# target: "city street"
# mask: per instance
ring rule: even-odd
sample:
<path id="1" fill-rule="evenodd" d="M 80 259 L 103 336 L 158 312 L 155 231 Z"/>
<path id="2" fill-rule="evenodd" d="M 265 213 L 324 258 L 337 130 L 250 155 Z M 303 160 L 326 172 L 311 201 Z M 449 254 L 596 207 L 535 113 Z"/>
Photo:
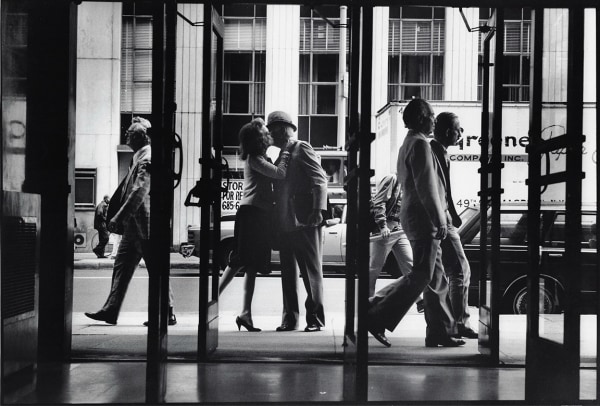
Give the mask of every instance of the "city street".
<path id="1" fill-rule="evenodd" d="M 344 321 L 344 278 L 324 278 L 326 327 L 319 333 L 304 333 L 303 305 L 306 295 L 300 280 L 298 285 L 301 312 L 300 331 L 288 333 L 278 333 L 273 330 L 279 325 L 282 299 L 279 275 L 258 277 L 253 304 L 254 325 L 263 329 L 261 333 L 238 332 L 235 319 L 241 308 L 243 277 L 236 277 L 220 297 L 219 351 L 229 357 L 251 356 L 258 357 L 305 357 L 304 353 L 329 359 L 339 359 L 342 349 Z M 126 352 L 144 356 L 145 340 L 133 337 L 145 336 L 146 328 L 141 325 L 147 315 L 148 276 L 144 268 L 137 269 L 130 286 L 116 327 L 93 321 L 84 316 L 83 311 L 97 311 L 105 301 L 110 286 L 112 270 L 106 269 L 77 269 L 74 283 L 73 344 L 76 353 L 83 354 L 88 350 L 97 355 Z M 468 340 L 464 347 L 456 349 L 428 349 L 424 347 L 425 323 L 423 315 L 418 313 L 414 305 L 395 331 L 386 333 L 394 345 L 390 349 L 384 348 L 369 336 L 371 360 L 384 362 L 449 363 L 477 363 L 482 361 L 479 355 L 477 340 Z M 193 269 L 172 270 L 171 281 L 175 296 L 175 309 L 178 325 L 169 327 L 169 352 L 187 358 L 196 352 L 198 324 L 198 282 L 197 271 Z M 525 352 L 526 316 L 502 315 L 500 319 L 500 339 L 501 361 L 506 364 L 523 365 Z M 595 358 L 595 316 L 582 316 L 582 362 L 592 364 Z M 548 336 L 556 336 L 560 330 L 559 315 L 545 315 Z M 471 307 L 472 325 L 475 329 L 478 324 L 478 308 Z M 391 279 L 378 280 L 378 288 L 390 283 Z M 111 343 L 103 342 L 111 337 Z"/>

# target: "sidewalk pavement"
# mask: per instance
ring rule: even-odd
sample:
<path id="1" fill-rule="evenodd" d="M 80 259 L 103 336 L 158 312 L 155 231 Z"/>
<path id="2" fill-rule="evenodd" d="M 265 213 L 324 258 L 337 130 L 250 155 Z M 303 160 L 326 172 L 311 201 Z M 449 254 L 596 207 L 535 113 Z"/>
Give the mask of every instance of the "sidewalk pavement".
<path id="1" fill-rule="evenodd" d="M 93 252 L 74 252 L 74 270 L 80 270 L 89 269 L 93 270 L 106 269 L 112 269 L 114 264 L 114 259 L 110 259 L 109 257 L 103 258 L 98 258 Z M 170 255 L 171 269 L 199 269 L 199 258 L 194 256 L 185 259 L 181 254 L 173 252 Z M 140 263 L 140 268 L 144 268 L 146 267 L 143 259 Z"/>

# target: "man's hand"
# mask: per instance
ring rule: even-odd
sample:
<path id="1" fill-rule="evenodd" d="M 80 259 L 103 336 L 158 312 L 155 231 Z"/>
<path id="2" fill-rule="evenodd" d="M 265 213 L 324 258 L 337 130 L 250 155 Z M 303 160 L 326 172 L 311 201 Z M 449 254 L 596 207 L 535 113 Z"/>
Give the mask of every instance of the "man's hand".
<path id="1" fill-rule="evenodd" d="M 108 231 L 115 233 L 117 229 L 117 222 L 113 219 L 111 219 L 107 226 Z"/>
<path id="2" fill-rule="evenodd" d="M 380 231 L 382 238 L 385 239 L 389 238 L 390 234 L 391 234 L 391 230 L 385 225 Z"/>
<path id="3" fill-rule="evenodd" d="M 440 226 L 439 225 L 435 238 L 436 239 L 442 240 L 446 238 L 447 234 L 447 225 L 445 224 Z"/>
<path id="4" fill-rule="evenodd" d="M 323 218 L 322 213 L 320 209 L 313 209 L 311 213 L 308 218 L 308 225 L 311 226 L 318 226 L 323 222 Z"/>

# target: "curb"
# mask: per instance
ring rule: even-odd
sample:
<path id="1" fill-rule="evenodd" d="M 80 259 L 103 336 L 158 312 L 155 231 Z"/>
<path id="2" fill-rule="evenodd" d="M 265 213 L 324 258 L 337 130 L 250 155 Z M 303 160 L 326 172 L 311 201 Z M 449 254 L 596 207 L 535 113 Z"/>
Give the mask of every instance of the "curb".
<path id="1" fill-rule="evenodd" d="M 114 265 L 114 260 L 107 258 L 93 258 L 89 257 L 85 258 L 77 258 L 77 254 L 74 259 L 74 270 L 112 270 Z M 179 258 L 175 258 L 171 257 L 171 269 L 186 269 L 199 270 L 199 260 L 195 258 L 185 260 L 183 257 Z M 139 268 L 147 268 L 143 260 L 139 263 Z"/>

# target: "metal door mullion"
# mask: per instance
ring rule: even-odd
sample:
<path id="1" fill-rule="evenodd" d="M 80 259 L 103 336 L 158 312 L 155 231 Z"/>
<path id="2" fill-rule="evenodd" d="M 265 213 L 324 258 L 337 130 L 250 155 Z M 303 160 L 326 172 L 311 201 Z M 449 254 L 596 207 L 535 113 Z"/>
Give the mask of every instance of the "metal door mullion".
<path id="1" fill-rule="evenodd" d="M 539 325 L 539 277 L 540 269 L 539 265 L 540 257 L 539 247 L 541 242 L 539 232 L 540 221 L 541 189 L 539 181 L 541 177 L 541 164 L 542 154 L 538 147 L 542 141 L 541 137 L 542 125 L 542 92 L 543 80 L 542 76 L 544 12 L 542 8 L 533 9 L 533 34 L 531 38 L 533 44 L 531 48 L 533 57 L 530 66 L 532 82 L 530 88 L 530 144 L 526 150 L 529 156 L 528 181 L 528 210 L 530 214 L 528 218 L 528 230 L 529 270 L 527 284 L 528 294 L 527 331 L 526 358 L 534 355 L 536 350 L 533 336 L 537 336 Z M 539 378 L 526 373 L 526 380 Z"/>
<path id="2" fill-rule="evenodd" d="M 600 105 L 600 80 L 598 80 L 598 75 L 596 72 L 596 129 L 600 128 L 600 110 L 597 106 Z M 600 398 L 600 363 L 597 359 L 596 364 L 596 398 Z M 600 278 L 597 278 L 596 291 L 596 316 L 600 315 Z M 600 332 L 600 323 L 597 322 L 597 326 L 596 355 L 600 354 Z M 600 256 L 599 251 L 596 247 L 596 275 L 600 275 Z M 596 27 L 596 47 L 600 44 L 600 30 L 597 24 Z M 596 6 L 596 24 L 600 21 L 600 6 Z M 596 67 L 600 67 L 600 52 L 596 49 Z M 600 179 L 600 165 L 596 164 L 596 180 Z M 596 225 L 600 224 L 600 211 L 596 210 Z M 596 145 L 600 145 L 599 141 L 600 137 L 600 131 L 596 131 Z M 596 198 L 596 202 L 600 201 L 600 195 L 597 187 Z M 597 240 L 598 231 L 596 231 L 596 238 Z"/>

